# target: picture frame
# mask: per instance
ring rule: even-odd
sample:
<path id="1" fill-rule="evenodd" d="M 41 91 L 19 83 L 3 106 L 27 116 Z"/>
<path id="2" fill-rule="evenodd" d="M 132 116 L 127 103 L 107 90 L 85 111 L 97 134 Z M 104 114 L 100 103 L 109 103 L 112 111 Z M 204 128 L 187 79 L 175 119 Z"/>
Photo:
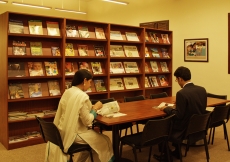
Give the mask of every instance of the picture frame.
<path id="1" fill-rule="evenodd" d="M 199 38 L 195 39 L 184 39 L 184 61 L 189 62 L 208 62 L 208 38 Z"/>

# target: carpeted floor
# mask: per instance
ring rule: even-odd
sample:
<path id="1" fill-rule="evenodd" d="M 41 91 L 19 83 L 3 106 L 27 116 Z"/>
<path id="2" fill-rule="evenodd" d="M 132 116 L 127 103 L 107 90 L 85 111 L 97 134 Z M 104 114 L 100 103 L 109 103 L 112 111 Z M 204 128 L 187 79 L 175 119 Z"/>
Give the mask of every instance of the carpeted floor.
<path id="1" fill-rule="evenodd" d="M 6 150 L 2 144 L 0 142 L 0 161 L 3 162 L 44 162 L 45 160 L 44 158 L 45 144 L 41 144 L 22 148 L 11 150 Z M 227 143 L 225 139 L 224 141 L 223 128 L 219 126 L 216 130 L 215 136 L 214 145 L 209 145 L 210 161 L 211 162 L 230 162 L 230 151 L 227 150 Z M 186 162 L 205 162 L 206 158 L 205 154 L 204 147 L 190 147 L 190 149 L 187 155 L 187 157 L 183 157 L 183 161 Z M 147 162 L 148 158 L 148 149 L 142 149 L 141 153 L 138 150 L 138 158 L 139 162 Z M 131 148 L 127 146 L 124 146 L 123 153 L 123 157 L 128 158 L 126 159 L 134 160 L 134 157 Z M 153 154 L 159 154 L 157 145 L 156 147 L 155 145 L 153 149 Z M 230 133 L 230 122 L 228 122 L 227 124 L 227 128 L 229 131 L 229 135 Z M 103 133 L 107 135 L 111 138 L 111 132 L 105 132 Z M 151 162 L 156 162 L 155 158 L 151 158 Z M 174 159 L 174 162 L 179 162 L 179 160 Z M 135 126 L 134 125 L 133 130 L 135 130 Z M 183 151 L 184 153 L 184 149 L 183 147 Z"/>

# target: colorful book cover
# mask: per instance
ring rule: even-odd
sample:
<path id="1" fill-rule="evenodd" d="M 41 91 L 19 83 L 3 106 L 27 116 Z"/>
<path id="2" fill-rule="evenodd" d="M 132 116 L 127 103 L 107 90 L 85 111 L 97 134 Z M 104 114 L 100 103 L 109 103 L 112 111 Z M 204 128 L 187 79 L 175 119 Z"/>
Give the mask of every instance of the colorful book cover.
<path id="1" fill-rule="evenodd" d="M 89 63 L 87 62 L 79 62 L 79 69 L 87 69 L 85 70 L 91 71 L 90 68 Z"/>
<path id="2" fill-rule="evenodd" d="M 58 22 L 46 21 L 47 27 L 48 35 L 53 36 L 60 36 L 59 22 L 58 24 Z"/>
<path id="3" fill-rule="evenodd" d="M 66 28 L 66 33 L 67 37 L 79 37 L 79 34 L 75 26 L 73 25 L 67 25 Z"/>
<path id="4" fill-rule="evenodd" d="M 161 48 L 162 56 L 165 58 L 170 58 L 168 54 L 167 48 Z"/>
<path id="5" fill-rule="evenodd" d="M 159 87 L 158 80 L 157 82 L 157 77 L 155 76 L 149 76 L 149 79 L 152 87 Z"/>
<path id="6" fill-rule="evenodd" d="M 103 28 L 101 28 L 95 27 L 95 34 L 97 39 L 106 39 L 105 36 L 105 34 Z"/>
<path id="7" fill-rule="evenodd" d="M 123 48 L 124 46 L 124 52 L 125 50 L 126 57 L 139 57 L 139 55 L 138 50 L 136 46 L 128 46 L 124 45 Z"/>
<path id="8" fill-rule="evenodd" d="M 83 38 L 90 38 L 89 31 L 88 32 L 88 27 L 86 26 L 78 26 L 79 34 L 80 37 Z"/>
<path id="9" fill-rule="evenodd" d="M 102 46 L 96 46 L 95 44 L 94 48 L 96 57 L 97 56 L 100 57 L 104 57 L 105 55 L 104 47 Z"/>
<path id="10" fill-rule="evenodd" d="M 154 48 L 150 47 L 151 52 L 153 57 L 161 58 L 160 57 L 160 55 L 157 48 Z"/>
<path id="11" fill-rule="evenodd" d="M 145 77 L 145 88 L 147 88 L 151 87 L 149 81 L 147 77 Z"/>
<path id="12" fill-rule="evenodd" d="M 46 61 L 44 62 L 46 74 L 48 76 L 53 76 L 58 75 L 58 71 L 57 62 L 56 61 L 52 62 L 48 62 Z"/>
<path id="13" fill-rule="evenodd" d="M 8 62 L 8 77 L 21 77 L 26 76 L 25 71 L 25 63 L 23 62 Z"/>
<path id="14" fill-rule="evenodd" d="M 160 81 L 161 86 L 168 86 L 169 85 L 167 79 L 165 75 L 159 75 L 158 77 Z"/>
<path id="15" fill-rule="evenodd" d="M 91 66 L 92 68 L 93 74 L 103 74 L 102 71 L 101 63 L 99 62 L 91 62 Z"/>
<path id="16" fill-rule="evenodd" d="M 74 67 L 73 62 L 65 62 L 65 75 L 74 75 L 75 74 L 75 70 Z"/>
<path id="17" fill-rule="evenodd" d="M 126 73 L 139 73 L 139 71 L 138 67 L 137 62 L 123 62 L 124 64 L 125 69 Z"/>
<path id="18" fill-rule="evenodd" d="M 13 55 L 26 55 L 26 43 L 23 41 L 13 41 Z"/>
<path id="19" fill-rule="evenodd" d="M 53 56 L 61 56 L 60 48 L 58 47 L 51 47 L 51 52 Z"/>
<path id="20" fill-rule="evenodd" d="M 65 56 L 75 56 L 73 45 L 72 43 L 66 43 L 65 54 Z"/>
<path id="21" fill-rule="evenodd" d="M 149 33 L 145 32 L 145 42 L 149 42 L 149 39 L 148 34 Z"/>
<path id="22" fill-rule="evenodd" d="M 29 30 L 30 34 L 43 35 L 43 31 L 42 22 L 41 20 L 29 20 L 28 22 L 29 26 Z"/>
<path id="23" fill-rule="evenodd" d="M 150 57 L 149 51 L 147 47 L 145 47 L 145 57 Z"/>
<path id="24" fill-rule="evenodd" d="M 169 70 L 166 62 L 160 62 L 162 72 L 169 72 Z"/>
<path id="25" fill-rule="evenodd" d="M 42 47 L 42 43 L 40 42 L 30 42 L 31 54 L 32 55 L 43 55 Z"/>
<path id="26" fill-rule="evenodd" d="M 125 57 L 125 55 L 122 45 L 110 45 L 110 56 L 113 57 Z"/>
<path id="27" fill-rule="evenodd" d="M 97 92 L 106 91 L 106 89 L 104 81 L 101 79 L 96 79 L 98 80 L 94 80 L 95 87 Z"/>
<path id="28" fill-rule="evenodd" d="M 110 73 L 113 74 L 121 73 L 125 73 L 125 71 L 123 67 L 122 62 L 110 62 Z"/>
<path id="29" fill-rule="evenodd" d="M 43 68 L 42 63 L 43 62 L 28 62 L 28 67 L 30 76 L 44 76 Z"/>
<path id="30" fill-rule="evenodd" d="M 162 39 L 162 43 L 165 43 L 170 44 L 169 37 L 168 39 L 168 34 L 161 34 Z"/>
<path id="31" fill-rule="evenodd" d="M 150 38 L 153 43 L 159 43 L 159 39 L 156 33 L 153 32 L 149 32 Z"/>
<path id="32" fill-rule="evenodd" d="M 19 33 L 23 34 L 24 32 L 24 30 L 23 21 L 19 20 L 15 20 L 11 19 L 9 21 L 9 33 Z"/>
<path id="33" fill-rule="evenodd" d="M 159 72 L 157 62 L 155 61 L 150 61 L 151 69 L 152 67 L 153 72 Z"/>
<path id="34" fill-rule="evenodd" d="M 88 56 L 88 46 L 86 45 L 78 45 L 78 48 L 79 56 Z"/>
<path id="35" fill-rule="evenodd" d="M 42 97 L 42 90 L 41 83 L 28 83 L 29 90 L 29 94 L 30 98 L 38 97 Z"/>
<path id="36" fill-rule="evenodd" d="M 58 80 L 51 80 L 53 81 L 48 81 L 48 85 L 49 91 L 50 96 L 54 96 L 61 95 L 59 84 Z"/>
<path id="37" fill-rule="evenodd" d="M 15 99 L 24 98 L 24 94 L 22 86 L 22 84 L 18 83 L 10 83 L 9 86 L 9 91 L 10 99 Z"/>

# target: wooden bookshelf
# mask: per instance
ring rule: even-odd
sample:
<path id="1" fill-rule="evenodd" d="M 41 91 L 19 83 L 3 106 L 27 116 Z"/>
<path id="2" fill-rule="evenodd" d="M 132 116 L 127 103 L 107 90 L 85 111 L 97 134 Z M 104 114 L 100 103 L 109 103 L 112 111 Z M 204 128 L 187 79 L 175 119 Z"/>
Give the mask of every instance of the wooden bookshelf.
<path id="1" fill-rule="evenodd" d="M 1 90 L 0 95 L 1 108 L 0 109 L 0 142 L 8 149 L 12 149 L 37 144 L 44 141 L 40 138 L 31 139 L 15 143 L 9 143 L 9 137 L 13 136 L 22 135 L 28 131 L 39 131 L 39 127 L 35 119 L 30 119 L 14 121 L 8 121 L 8 112 L 13 111 L 26 111 L 26 112 L 51 109 L 57 109 L 61 95 L 57 96 L 50 96 L 47 82 L 51 80 L 58 80 L 61 93 L 65 92 L 66 86 L 66 82 L 72 80 L 73 75 L 66 75 L 66 63 L 73 63 L 73 70 L 77 71 L 79 68 L 79 62 L 86 62 L 90 64 L 92 62 L 101 62 L 102 74 L 93 74 L 93 79 L 97 80 L 102 79 L 106 88 L 106 91 L 97 92 L 93 81 L 92 84 L 92 91 L 87 93 L 91 99 L 96 99 L 109 98 L 113 97 L 120 102 L 123 102 L 124 96 L 129 97 L 129 96 L 144 95 L 147 99 L 151 93 L 167 92 L 170 97 L 172 93 L 172 31 L 161 30 L 155 29 L 131 26 L 98 22 L 93 22 L 87 21 L 44 16 L 23 14 L 11 12 L 7 12 L 0 15 L 0 22 L 5 25 L 0 25 L 0 33 L 2 40 L 0 44 L 1 51 L 0 60 L 1 67 L 0 74 L 2 78 L 0 86 Z M 58 75 L 51 76 L 47 76 L 43 64 L 44 76 L 30 76 L 28 70 L 28 62 L 42 62 L 44 65 L 44 61 L 57 62 L 58 68 Z M 110 62 L 137 62 L 139 73 L 118 73 L 114 74 L 110 73 Z M 139 88 L 125 88 L 122 90 L 110 90 L 110 78 L 122 78 L 124 86 L 124 77 L 135 77 L 138 82 Z M 135 46 L 138 52 L 138 57 L 127 56 L 121 57 L 112 57 L 110 54 L 110 45 Z M 152 75 L 165 75 L 168 80 L 168 86 L 150 87 L 145 89 L 145 77 Z M 25 75 L 20 77 L 8 77 L 8 62 L 25 62 Z M 151 62 L 149 61 L 166 62 L 170 72 L 153 72 L 145 73 L 145 62 Z M 160 34 L 168 34 L 170 44 L 161 43 L 145 42 L 145 32 L 152 32 Z M 170 58 L 165 58 L 145 57 L 145 47 L 152 48 L 166 48 Z M 82 27 L 87 28 L 89 37 L 67 37 L 66 30 L 66 26 Z M 24 98 L 10 99 L 8 88 L 10 83 L 21 83 L 23 86 Z M 43 35 L 33 35 L 29 33 L 28 20 L 42 20 L 42 25 Z M 42 83 L 42 97 L 29 98 L 28 83 Z M 22 21 L 24 33 L 9 33 L 8 23 L 10 19 Z M 13 55 L 13 41 L 26 41 L 26 55 Z M 60 36 L 52 36 L 48 35 L 46 21 L 58 22 L 60 30 Z M 42 55 L 37 56 L 31 55 L 30 42 L 42 42 Z M 65 56 L 66 43 L 71 43 L 73 46 L 74 56 Z M 110 39 L 110 31 L 119 31 L 123 40 L 116 40 Z M 95 28 L 100 28 L 104 30 L 105 39 L 97 39 L 95 32 Z M 104 49 L 104 56 L 96 56 L 95 50 L 94 46 L 102 46 Z M 87 56 L 80 56 L 78 48 L 82 45 L 87 46 Z M 59 47 L 61 56 L 53 56 L 51 47 Z M 47 120 L 53 121 L 53 116 L 45 116 Z M 127 31 L 131 36 L 128 41 L 126 36 Z M 132 34 L 137 35 L 132 39 Z"/>

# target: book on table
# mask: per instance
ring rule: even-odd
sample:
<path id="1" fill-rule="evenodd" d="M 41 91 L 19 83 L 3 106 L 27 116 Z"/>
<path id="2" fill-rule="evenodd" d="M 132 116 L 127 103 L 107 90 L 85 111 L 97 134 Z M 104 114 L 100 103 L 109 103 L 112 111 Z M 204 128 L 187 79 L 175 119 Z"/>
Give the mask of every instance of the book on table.
<path id="1" fill-rule="evenodd" d="M 155 76 L 149 76 L 149 79 L 152 87 L 159 87 L 158 80 L 157 82 L 157 77 Z"/>
<path id="2" fill-rule="evenodd" d="M 124 86 L 123 83 L 122 78 L 110 78 L 110 91 L 120 90 L 124 90 Z"/>
<path id="3" fill-rule="evenodd" d="M 60 48 L 58 47 L 51 47 L 51 52 L 53 56 L 61 56 Z"/>
<path id="4" fill-rule="evenodd" d="M 17 99 L 24 98 L 24 94 L 22 84 L 20 83 L 9 83 L 9 91 L 10 99 Z"/>
<path id="5" fill-rule="evenodd" d="M 9 33 L 15 33 L 24 34 L 24 30 L 23 21 L 19 20 L 10 19 L 9 22 Z"/>
<path id="6" fill-rule="evenodd" d="M 105 34 L 103 28 L 95 27 L 95 34 L 97 39 L 106 39 Z"/>
<path id="7" fill-rule="evenodd" d="M 60 34 L 59 23 L 57 22 L 50 21 L 46 21 L 47 27 L 48 35 L 53 36 L 60 36 Z"/>
<path id="8" fill-rule="evenodd" d="M 106 91 L 106 89 L 105 85 L 104 80 L 100 79 L 95 79 L 94 81 L 93 79 L 95 86 L 97 92 Z"/>
<path id="9" fill-rule="evenodd" d="M 136 46 L 128 46 L 124 45 L 123 47 L 126 55 L 126 57 L 139 57 L 139 55 L 138 50 Z"/>
<path id="10" fill-rule="evenodd" d="M 134 32 L 125 32 L 127 40 L 130 41 L 140 41 L 136 33 Z"/>
<path id="11" fill-rule="evenodd" d="M 88 27 L 86 26 L 78 26 L 79 36 L 82 38 L 90 38 L 89 31 L 88 32 Z"/>
<path id="12" fill-rule="evenodd" d="M 26 55 L 26 42 L 22 41 L 13 41 L 13 55 Z"/>
<path id="13" fill-rule="evenodd" d="M 122 45 L 110 45 L 110 56 L 113 57 L 125 57 L 124 51 Z"/>
<path id="14" fill-rule="evenodd" d="M 151 52 L 153 57 L 161 58 L 160 57 L 160 55 L 157 48 L 154 48 L 150 47 Z"/>
<path id="15" fill-rule="evenodd" d="M 134 89 L 139 88 L 139 85 L 136 77 L 124 77 L 123 80 L 124 80 L 125 88 L 128 89 Z"/>
<path id="16" fill-rule="evenodd" d="M 74 68 L 74 63 L 72 62 L 65 62 L 65 75 L 73 75 L 76 73 L 74 72 L 78 70 Z"/>
<path id="17" fill-rule="evenodd" d="M 167 48 L 161 48 L 162 56 L 165 58 L 170 58 L 170 56 L 169 56 Z"/>
<path id="18" fill-rule="evenodd" d="M 121 73 L 125 73 L 124 66 L 123 68 L 122 62 L 110 62 L 110 73 L 113 74 Z"/>
<path id="19" fill-rule="evenodd" d="M 149 32 L 150 38 L 153 43 L 159 43 L 159 39 L 157 33 L 151 32 Z"/>
<path id="20" fill-rule="evenodd" d="M 139 73 L 139 71 L 138 67 L 137 62 L 123 62 L 125 68 L 125 72 L 128 73 Z"/>
<path id="21" fill-rule="evenodd" d="M 8 62 L 8 77 L 22 77 L 26 76 L 25 69 L 25 63 L 23 62 Z"/>
<path id="22" fill-rule="evenodd" d="M 44 63 L 46 74 L 48 76 L 53 76 L 58 75 L 58 71 L 57 62 L 55 61 L 50 62 L 46 61 Z"/>
<path id="23" fill-rule="evenodd" d="M 42 22 L 41 20 L 30 20 L 28 21 L 29 29 L 30 34 L 43 35 L 43 31 Z"/>
<path id="24" fill-rule="evenodd" d="M 110 31 L 110 39 L 113 40 L 123 40 L 123 38 L 120 31 Z"/>
<path id="25" fill-rule="evenodd" d="M 122 113 L 118 112 L 120 111 L 120 109 L 119 105 L 117 101 L 111 101 L 113 102 L 109 102 L 104 104 L 103 105 L 101 109 L 97 111 L 98 114 L 109 118 L 123 116 L 127 114 Z"/>
<path id="26" fill-rule="evenodd" d="M 42 97 L 42 90 L 41 83 L 28 83 L 29 93 L 30 98 L 38 97 Z"/>
<path id="27" fill-rule="evenodd" d="M 169 72 L 169 70 L 166 62 L 160 62 L 160 64 L 162 72 Z"/>
<path id="28" fill-rule="evenodd" d="M 86 45 L 76 45 L 78 46 L 78 50 L 79 56 L 88 56 L 88 46 Z"/>
<path id="29" fill-rule="evenodd" d="M 44 76 L 43 67 L 43 66 L 42 62 L 28 62 L 28 68 L 30 77 L 31 76 Z"/>
<path id="30" fill-rule="evenodd" d="M 149 51 L 147 47 L 145 47 L 145 57 L 150 57 Z"/>
<path id="31" fill-rule="evenodd" d="M 167 79 L 165 75 L 158 75 L 158 76 L 161 86 L 168 86 L 169 84 Z"/>
<path id="32" fill-rule="evenodd" d="M 61 95 L 60 89 L 59 82 L 58 80 L 51 80 L 47 82 L 49 83 L 48 84 L 49 92 L 50 96 L 54 96 Z"/>
<path id="33" fill-rule="evenodd" d="M 90 66 L 88 62 L 79 62 L 79 67 L 78 65 L 79 69 L 85 69 L 91 72 Z"/>
<path id="34" fill-rule="evenodd" d="M 99 57 L 104 57 L 105 55 L 104 47 L 103 46 L 95 45 L 94 47 L 95 55 Z"/>
<path id="35" fill-rule="evenodd" d="M 145 76 L 145 88 L 147 88 L 151 87 L 150 83 L 149 82 L 148 77 Z"/>
<path id="36" fill-rule="evenodd" d="M 150 64 L 153 72 L 159 72 L 158 65 L 156 61 L 150 61 Z"/>
<path id="37" fill-rule="evenodd" d="M 101 64 L 101 62 L 91 62 L 91 66 L 92 68 L 93 74 L 103 74 Z"/>
<path id="38" fill-rule="evenodd" d="M 42 47 L 42 43 L 40 42 L 30 42 L 31 55 L 43 55 Z"/>
<path id="39" fill-rule="evenodd" d="M 71 43 L 66 43 L 65 52 L 65 56 L 75 56 L 73 44 Z"/>
<path id="40" fill-rule="evenodd" d="M 66 36 L 69 37 L 79 37 L 79 35 L 78 31 L 74 25 L 67 25 L 66 28 Z"/>
<path id="41" fill-rule="evenodd" d="M 161 34 L 162 39 L 162 43 L 170 44 L 169 37 L 168 39 L 168 34 Z"/>

